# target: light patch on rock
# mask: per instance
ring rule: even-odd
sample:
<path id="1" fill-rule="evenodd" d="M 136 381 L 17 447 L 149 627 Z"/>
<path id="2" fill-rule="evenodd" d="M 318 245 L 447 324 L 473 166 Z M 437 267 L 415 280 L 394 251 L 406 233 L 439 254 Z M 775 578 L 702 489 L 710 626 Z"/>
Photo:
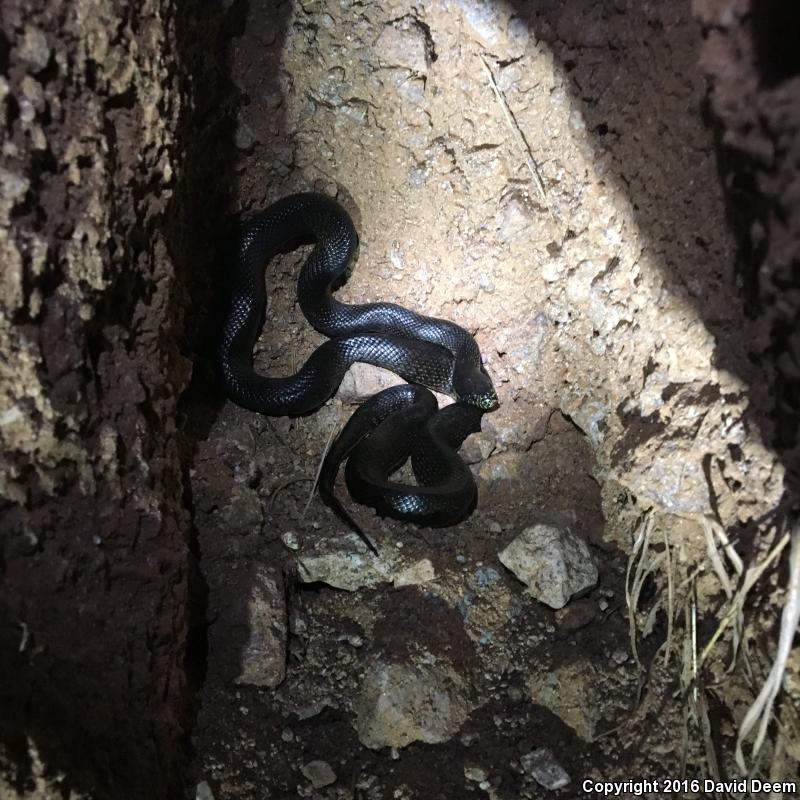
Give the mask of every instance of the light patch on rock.
<path id="1" fill-rule="evenodd" d="M 550 790 L 556 790 L 569 784 L 570 777 L 557 761 L 550 748 L 540 748 L 523 756 L 520 760 L 523 769 L 529 774 L 543 787 Z"/>
<path id="2" fill-rule="evenodd" d="M 316 760 L 307 763 L 301 769 L 302 774 L 309 780 L 314 788 L 321 788 L 335 783 L 337 776 L 331 767 L 327 762 L 320 760 Z"/>
<path id="3" fill-rule="evenodd" d="M 597 584 L 598 571 L 587 545 L 568 529 L 544 524 L 537 524 L 527 528 L 498 554 L 500 561 L 529 587 L 530 593 L 538 600 L 555 609 L 561 608 L 577 593 Z"/>
<path id="4" fill-rule="evenodd" d="M 398 559 L 389 552 L 376 556 L 369 552 L 354 533 L 338 538 L 334 545 L 335 549 L 325 552 L 316 552 L 301 555 L 298 560 L 298 576 L 301 582 L 308 583 L 321 582 L 336 588 L 351 591 L 393 581 Z"/>
<path id="5" fill-rule="evenodd" d="M 241 655 L 242 670 L 235 682 L 242 684 L 258 686 L 275 687 L 281 683 L 285 676 L 285 660 L 287 629 L 287 614 L 283 586 L 278 574 L 263 567 L 259 567 L 255 574 L 247 607 L 249 638 Z"/>
<path id="6" fill-rule="evenodd" d="M 209 784 L 205 781 L 201 781 L 196 785 L 195 794 L 195 800 L 215 800 L 213 792 Z"/>
<path id="7" fill-rule="evenodd" d="M 531 676 L 526 680 L 525 687 L 531 702 L 545 707 L 573 729 L 582 740 L 592 742 L 595 736 L 595 728 L 598 721 L 601 707 L 595 689 L 597 677 L 592 667 L 584 662 L 576 662 L 548 672 Z"/>
<path id="8" fill-rule="evenodd" d="M 466 682 L 452 667 L 439 663 L 424 663 L 419 660 L 412 663 L 399 664 L 376 661 L 367 671 L 356 704 L 357 717 L 355 727 L 362 744 L 373 749 L 386 747 L 403 748 L 415 740 L 431 744 L 447 741 L 457 732 L 470 713 Z"/>
<path id="9" fill-rule="evenodd" d="M 426 75 L 430 61 L 430 53 L 425 31 L 413 17 L 407 17 L 385 27 L 375 43 L 375 49 L 382 65 L 393 67 L 405 67 L 420 75 Z"/>
<path id="10" fill-rule="evenodd" d="M 394 585 L 396 589 L 404 586 L 422 584 L 432 581 L 435 577 L 435 570 L 432 562 L 428 559 L 422 559 L 407 567 L 399 571 L 394 578 Z"/>

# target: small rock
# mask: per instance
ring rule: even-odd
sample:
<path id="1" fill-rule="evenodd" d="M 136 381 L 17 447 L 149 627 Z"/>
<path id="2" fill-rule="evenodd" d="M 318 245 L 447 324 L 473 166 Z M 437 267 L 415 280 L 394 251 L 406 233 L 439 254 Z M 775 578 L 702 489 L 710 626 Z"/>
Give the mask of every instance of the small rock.
<path id="1" fill-rule="evenodd" d="M 0 196 L 14 201 L 22 199 L 27 193 L 30 187 L 30 181 L 24 176 L 13 173 L 0 168 Z"/>
<path id="2" fill-rule="evenodd" d="M 399 588 L 404 586 L 422 584 L 431 581 L 435 578 L 435 570 L 432 562 L 428 559 L 422 559 L 409 566 L 397 573 L 394 579 L 394 587 Z"/>
<path id="3" fill-rule="evenodd" d="M 431 50 L 425 30 L 413 16 L 407 16 L 388 25 L 384 28 L 374 45 L 380 61 L 383 66 L 397 67 L 405 67 L 421 75 L 426 74 L 431 60 Z"/>
<path id="4" fill-rule="evenodd" d="M 377 557 L 370 553 L 358 537 L 352 533 L 338 538 L 334 545 L 337 549 L 324 552 L 304 554 L 298 560 L 299 567 L 298 576 L 301 582 L 306 583 L 322 582 L 334 587 L 349 591 L 393 581 L 395 562 L 388 553 Z"/>
<path id="5" fill-rule="evenodd" d="M 253 147 L 257 140 L 255 134 L 249 126 L 242 121 L 238 121 L 234 139 L 235 145 L 239 150 L 245 151 L 249 150 Z"/>
<path id="6" fill-rule="evenodd" d="M 287 613 L 283 585 L 278 573 L 271 571 L 264 567 L 259 567 L 256 571 L 247 605 L 247 612 L 249 628 L 249 638 L 241 655 L 241 672 L 235 682 L 242 684 L 258 686 L 275 687 L 281 683 L 285 676 L 285 661 L 287 630 Z"/>
<path id="7" fill-rule="evenodd" d="M 611 659 L 616 665 L 621 665 L 627 662 L 629 657 L 628 652 L 622 649 L 618 649 L 612 654 Z"/>
<path id="8" fill-rule="evenodd" d="M 434 664 L 418 662 L 412 663 L 388 663 L 377 660 L 367 671 L 355 706 L 357 715 L 355 726 L 361 743 L 372 749 L 387 747 L 403 748 L 412 742 L 439 743 L 449 740 L 459 729 L 469 715 L 468 688 L 463 678 L 440 661 Z"/>
<path id="9" fill-rule="evenodd" d="M 557 761 L 549 748 L 540 748 L 525 755 L 520 759 L 523 769 L 530 775 L 542 786 L 547 789 L 554 790 L 566 786 L 570 781 L 570 777 Z"/>
<path id="10" fill-rule="evenodd" d="M 498 556 L 501 562 L 529 587 L 530 593 L 540 601 L 555 609 L 562 608 L 574 594 L 597 585 L 598 571 L 587 545 L 570 531 L 546 524 L 537 524 L 527 528 L 506 547 Z"/>
<path id="11" fill-rule="evenodd" d="M 521 198 L 513 197 L 506 206 L 504 211 L 502 220 L 498 232 L 498 237 L 501 242 L 508 242 L 527 231 L 530 227 L 532 223 L 532 215 L 525 202 Z"/>
<path id="12" fill-rule="evenodd" d="M 195 791 L 195 800 L 215 800 L 212 789 L 206 781 L 202 781 L 197 784 Z"/>
<path id="13" fill-rule="evenodd" d="M 501 22 L 499 14 L 493 0 L 458 0 L 458 5 L 462 8 L 466 22 L 485 44 L 494 44 L 498 41 L 501 31 Z"/>
<path id="14" fill-rule="evenodd" d="M 293 531 L 288 531 L 282 534 L 281 538 L 285 546 L 291 550 L 295 551 L 299 549 L 300 545 L 298 538 L 297 533 Z"/>
<path id="15" fill-rule="evenodd" d="M 330 765 L 326 762 L 321 760 L 315 760 L 304 765 L 301 769 L 302 774 L 311 782 L 314 788 L 321 788 L 332 784 L 336 781 L 337 777 Z"/>
<path id="16" fill-rule="evenodd" d="M 496 437 L 492 430 L 485 430 L 477 433 L 469 437 L 459 451 L 462 458 L 468 465 L 477 464 L 489 458 L 496 448 Z"/>
<path id="17" fill-rule="evenodd" d="M 488 529 L 490 533 L 494 534 L 498 534 L 502 532 L 502 526 L 495 521 L 489 523 Z"/>
<path id="18" fill-rule="evenodd" d="M 26 25 L 21 45 L 19 47 L 19 56 L 25 61 L 37 70 L 41 70 L 48 66 L 51 53 L 45 34 L 38 29 L 30 25 Z"/>
<path id="19" fill-rule="evenodd" d="M 467 780 L 478 783 L 488 780 L 488 774 L 486 770 L 478 766 L 464 766 L 464 775 Z"/>
<path id="20" fill-rule="evenodd" d="M 358 99 L 351 99 L 340 107 L 339 114 L 345 117 L 355 124 L 363 126 L 367 124 L 368 120 L 368 106 L 366 102 Z"/>

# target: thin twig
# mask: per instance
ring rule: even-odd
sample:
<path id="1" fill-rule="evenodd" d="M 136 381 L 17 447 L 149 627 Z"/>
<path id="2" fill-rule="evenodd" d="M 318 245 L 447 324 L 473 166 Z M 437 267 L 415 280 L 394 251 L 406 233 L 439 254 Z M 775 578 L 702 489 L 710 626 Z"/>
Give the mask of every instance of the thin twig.
<path id="1" fill-rule="evenodd" d="M 305 516 L 312 501 L 319 479 L 323 467 L 324 461 L 339 423 L 338 418 L 334 417 L 326 443 L 321 454 L 306 504 L 301 515 Z"/>
<path id="2" fill-rule="evenodd" d="M 542 200 L 546 204 L 546 190 L 537 165 L 532 155 L 529 147 L 503 95 L 496 82 L 492 72 L 484 56 L 481 53 L 480 58 L 486 72 L 491 87 L 501 107 L 505 119 L 515 143 L 523 158 L 536 186 Z"/>

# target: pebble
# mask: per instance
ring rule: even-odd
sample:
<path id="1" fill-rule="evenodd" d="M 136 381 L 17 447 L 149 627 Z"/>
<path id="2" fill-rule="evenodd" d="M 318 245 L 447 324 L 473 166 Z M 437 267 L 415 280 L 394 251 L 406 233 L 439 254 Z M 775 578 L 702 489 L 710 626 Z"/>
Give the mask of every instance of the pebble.
<path id="1" fill-rule="evenodd" d="M 234 139 L 235 145 L 239 150 L 246 151 L 252 148 L 256 142 L 256 138 L 255 134 L 252 130 L 246 123 L 239 121 L 236 130 Z"/>
<path id="2" fill-rule="evenodd" d="M 612 654 L 611 659 L 616 665 L 621 665 L 627 662 L 629 657 L 628 652 L 622 649 L 618 649 Z"/>
<path id="3" fill-rule="evenodd" d="M 196 785 L 195 794 L 195 800 L 215 800 L 212 789 L 206 781 L 201 781 Z"/>
<path id="4" fill-rule="evenodd" d="M 557 761 L 551 749 L 542 747 L 521 757 L 522 768 L 543 787 L 552 790 L 562 788 L 570 782 L 570 777 Z"/>
<path id="5" fill-rule="evenodd" d="M 432 581 L 435 577 L 435 570 L 432 562 L 428 559 L 422 559 L 399 571 L 395 576 L 393 585 L 396 589 L 405 586 L 423 584 Z"/>
<path id="6" fill-rule="evenodd" d="M 300 545 L 298 538 L 297 533 L 293 531 L 288 531 L 282 534 L 281 538 L 285 546 L 291 550 L 295 551 L 299 549 Z"/>
<path id="7" fill-rule="evenodd" d="M 51 53 L 45 34 L 38 29 L 30 25 L 26 25 L 21 45 L 19 47 L 19 54 L 22 59 L 37 70 L 42 70 L 48 65 Z"/>
<path id="8" fill-rule="evenodd" d="M 464 766 L 464 775 L 467 780 L 478 783 L 488 780 L 488 774 L 486 770 L 478 766 Z"/>
<path id="9" fill-rule="evenodd" d="M 301 769 L 302 774 L 311 782 L 314 788 L 321 788 L 332 784 L 336 781 L 337 777 L 330 765 L 326 762 L 321 760 L 315 760 L 304 765 Z"/>

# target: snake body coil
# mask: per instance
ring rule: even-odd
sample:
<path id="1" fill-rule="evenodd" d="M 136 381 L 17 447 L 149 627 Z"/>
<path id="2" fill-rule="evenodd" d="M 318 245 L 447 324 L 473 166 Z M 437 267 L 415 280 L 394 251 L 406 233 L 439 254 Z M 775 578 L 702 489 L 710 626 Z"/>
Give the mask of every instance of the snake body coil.
<path id="1" fill-rule="evenodd" d="M 233 401 L 249 409 L 270 415 L 295 415 L 313 411 L 334 394 L 349 366 L 359 361 L 387 368 L 409 381 L 455 397 L 462 411 L 449 411 L 440 424 L 438 439 L 456 439 L 459 434 L 441 433 L 450 427 L 479 429 L 481 412 L 497 407 L 497 398 L 474 338 L 461 327 L 447 320 L 425 316 L 392 303 L 344 304 L 334 299 L 332 289 L 346 274 L 354 258 L 359 240 L 348 213 L 333 199 L 321 194 L 304 193 L 287 197 L 241 223 L 230 281 L 230 300 L 218 349 L 218 364 L 224 389 Z M 310 240 L 316 243 L 300 274 L 297 293 L 300 308 L 314 328 L 332 338 L 315 350 L 299 371 L 290 377 L 274 378 L 258 374 L 252 367 L 252 352 L 262 325 L 266 307 L 264 272 L 267 263 L 282 249 Z M 373 446 L 381 440 L 394 447 L 398 438 L 399 416 L 391 415 L 370 447 L 367 438 L 361 443 L 362 454 L 351 470 L 355 476 L 359 462 L 362 487 L 384 469 Z M 431 499 L 415 512 L 403 515 L 398 503 L 396 517 L 446 520 L 448 511 L 436 516 Z M 439 479 L 440 490 L 433 488 L 426 494 L 437 501 L 453 492 Z M 407 408 L 412 420 L 429 401 L 416 396 L 414 409 Z M 450 503 L 450 519 L 462 514 L 463 497 Z M 373 491 L 356 489 L 356 493 L 370 502 L 378 497 Z M 453 469 L 435 458 L 446 479 Z M 424 464 L 426 458 L 418 453 L 414 464 Z M 437 432 L 437 423 L 426 423 L 425 427 Z M 389 513 L 389 506 L 379 508 L 380 513 Z M 468 408 L 468 422 L 462 413 Z"/>

